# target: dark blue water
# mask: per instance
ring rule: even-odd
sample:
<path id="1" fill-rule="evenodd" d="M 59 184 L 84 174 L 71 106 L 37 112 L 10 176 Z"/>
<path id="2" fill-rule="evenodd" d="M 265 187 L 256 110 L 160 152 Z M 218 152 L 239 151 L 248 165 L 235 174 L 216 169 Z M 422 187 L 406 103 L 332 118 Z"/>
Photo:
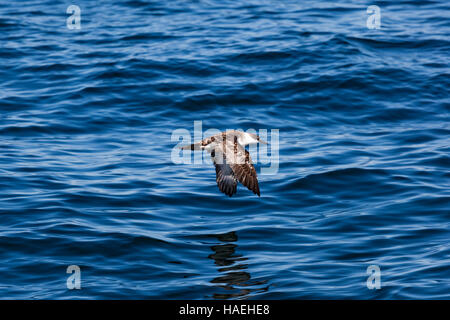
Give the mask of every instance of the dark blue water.
<path id="1" fill-rule="evenodd" d="M 90 298 L 277 299 L 342 298 L 365 299 L 450 299 L 450 137 L 449 118 L 450 102 L 450 6 L 448 1 L 213 1 L 81 1 L 2 1 L 0 10 L 0 298 L 43 299 Z M 203 120 L 203 129 L 279 129 L 279 169 L 277 175 L 262 175 L 257 164 L 261 195 L 260 199 L 241 185 L 232 199 L 218 192 L 213 165 L 177 165 L 171 161 L 172 131 L 182 128 L 193 132 L 194 121 Z M 81 7 L 81 29 L 69 30 L 66 25 L 66 9 L 71 3 Z M 66 285 L 68 265 L 78 265 L 81 270 L 81 290 L 69 290 Z M 367 29 L 367 6 L 378 5 L 381 10 L 381 29 Z M 371 265 L 380 266 L 381 289 L 368 290 L 366 268 Z"/>

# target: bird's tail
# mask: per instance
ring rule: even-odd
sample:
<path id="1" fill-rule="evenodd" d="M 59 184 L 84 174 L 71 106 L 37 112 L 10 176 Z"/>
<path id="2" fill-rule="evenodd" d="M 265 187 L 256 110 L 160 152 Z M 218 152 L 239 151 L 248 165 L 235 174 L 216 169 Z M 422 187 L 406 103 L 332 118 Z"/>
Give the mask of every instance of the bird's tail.
<path id="1" fill-rule="evenodd" d="M 185 150 L 203 150 L 204 147 L 202 146 L 202 142 L 197 142 L 199 143 L 196 143 L 184 146 L 181 146 L 180 149 Z"/>

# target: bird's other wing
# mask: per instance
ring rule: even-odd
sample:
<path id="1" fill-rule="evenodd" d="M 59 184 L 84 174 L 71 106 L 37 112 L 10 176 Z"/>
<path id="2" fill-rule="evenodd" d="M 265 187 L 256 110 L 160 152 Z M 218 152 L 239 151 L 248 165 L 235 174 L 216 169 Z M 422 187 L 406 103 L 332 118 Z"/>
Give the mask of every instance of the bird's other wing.
<path id="1" fill-rule="evenodd" d="M 236 178 L 245 186 L 259 196 L 260 196 L 260 191 L 256 171 L 253 165 L 249 152 L 234 139 L 234 141 L 228 143 L 228 148 L 231 148 L 231 143 L 233 143 L 232 147 L 233 152 L 227 152 L 227 161 L 233 171 Z M 229 159 L 231 155 L 233 158 Z"/>
<path id="2" fill-rule="evenodd" d="M 211 156 L 215 166 L 216 172 L 216 181 L 220 191 L 231 197 L 232 195 L 236 193 L 237 189 L 237 180 L 232 169 L 228 163 L 226 162 L 226 158 L 221 150 L 221 145 L 216 145 L 216 149 L 211 151 Z"/>

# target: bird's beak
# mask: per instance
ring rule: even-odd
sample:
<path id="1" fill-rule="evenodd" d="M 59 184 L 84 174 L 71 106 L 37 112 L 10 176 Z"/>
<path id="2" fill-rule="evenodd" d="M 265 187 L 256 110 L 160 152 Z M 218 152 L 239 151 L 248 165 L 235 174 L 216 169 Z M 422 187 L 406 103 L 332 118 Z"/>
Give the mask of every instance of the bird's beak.
<path id="1" fill-rule="evenodd" d="M 268 145 L 267 144 L 269 143 L 261 139 L 259 139 L 258 142 L 264 144 Z"/>

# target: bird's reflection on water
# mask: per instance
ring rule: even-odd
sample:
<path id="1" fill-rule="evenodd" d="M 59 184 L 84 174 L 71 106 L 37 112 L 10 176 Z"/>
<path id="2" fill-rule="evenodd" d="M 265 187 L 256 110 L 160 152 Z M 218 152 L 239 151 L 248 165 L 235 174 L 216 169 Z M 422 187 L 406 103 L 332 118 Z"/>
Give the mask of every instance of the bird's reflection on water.
<path id="1" fill-rule="evenodd" d="M 219 299 L 242 298 L 249 296 L 253 292 L 260 292 L 268 290 L 268 286 L 260 287 L 267 284 L 267 280 L 256 281 L 251 279 L 251 274 L 243 270 L 248 270 L 247 258 L 241 254 L 237 253 L 238 246 L 234 243 L 239 239 L 235 231 L 223 234 L 211 235 L 225 244 L 211 245 L 211 249 L 215 252 L 207 257 L 214 260 L 219 272 L 224 274 L 209 281 L 220 288 L 222 292 L 213 294 L 213 298 Z"/>

